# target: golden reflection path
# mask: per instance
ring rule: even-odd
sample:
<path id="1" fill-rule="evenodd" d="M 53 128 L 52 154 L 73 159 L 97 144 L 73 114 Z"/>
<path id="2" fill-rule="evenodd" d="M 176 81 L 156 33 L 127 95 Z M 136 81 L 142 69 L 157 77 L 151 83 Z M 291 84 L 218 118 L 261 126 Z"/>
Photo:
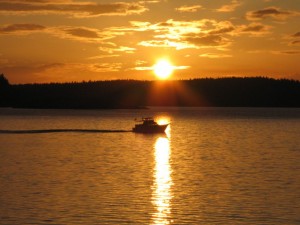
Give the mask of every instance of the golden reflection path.
<path id="1" fill-rule="evenodd" d="M 170 140 L 166 137 L 159 137 L 156 141 L 154 146 L 155 162 L 154 175 L 153 173 L 154 180 L 152 188 L 153 192 L 152 193 L 152 203 L 157 211 L 152 215 L 153 224 L 157 224 L 161 225 L 170 224 L 171 205 L 170 201 L 172 197 L 171 189 L 172 185 L 172 180 L 171 176 L 172 170 L 170 164 L 170 157 L 171 153 L 170 148 Z"/>

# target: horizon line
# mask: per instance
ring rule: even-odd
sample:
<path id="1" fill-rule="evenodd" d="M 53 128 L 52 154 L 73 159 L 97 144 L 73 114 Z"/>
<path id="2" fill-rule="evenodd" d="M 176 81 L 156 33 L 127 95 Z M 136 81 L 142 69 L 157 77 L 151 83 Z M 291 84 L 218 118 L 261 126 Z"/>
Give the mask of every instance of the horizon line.
<path id="1" fill-rule="evenodd" d="M 227 79 L 252 79 L 256 78 L 274 80 L 284 80 L 300 82 L 300 79 L 286 78 L 284 77 L 280 78 L 276 78 L 268 76 L 222 76 L 218 77 L 201 77 L 195 78 L 175 79 L 148 79 L 150 80 L 144 79 L 129 79 L 131 78 L 117 79 L 97 80 L 92 80 L 72 81 L 68 81 L 64 82 L 54 81 L 39 83 L 39 82 L 19 83 L 8 83 L 11 85 L 31 85 L 36 84 L 40 85 L 51 84 L 58 84 L 85 83 L 105 82 L 124 81 L 128 81 L 149 82 L 167 82 L 182 81 L 201 80 L 212 79 L 210 80 Z"/>

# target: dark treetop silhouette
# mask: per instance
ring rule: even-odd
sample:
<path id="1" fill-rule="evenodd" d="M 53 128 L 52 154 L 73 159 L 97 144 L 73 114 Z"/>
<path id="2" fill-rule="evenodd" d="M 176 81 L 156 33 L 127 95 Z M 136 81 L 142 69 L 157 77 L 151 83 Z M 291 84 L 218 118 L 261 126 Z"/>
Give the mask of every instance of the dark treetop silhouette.
<path id="1" fill-rule="evenodd" d="M 98 81 L 63 83 L 35 84 L 25 84 L 11 85 L 2 73 L 0 76 L 0 107 L 7 107 L 36 108 L 56 108 L 93 109 L 134 108 L 142 108 L 148 106 L 201 106 L 205 107 L 209 106 L 220 107 L 300 107 L 300 81 L 282 79 L 273 79 L 264 77 L 236 78 L 238 77 L 224 78 L 208 78 L 187 80 L 167 81 L 148 81 L 128 80 Z"/>

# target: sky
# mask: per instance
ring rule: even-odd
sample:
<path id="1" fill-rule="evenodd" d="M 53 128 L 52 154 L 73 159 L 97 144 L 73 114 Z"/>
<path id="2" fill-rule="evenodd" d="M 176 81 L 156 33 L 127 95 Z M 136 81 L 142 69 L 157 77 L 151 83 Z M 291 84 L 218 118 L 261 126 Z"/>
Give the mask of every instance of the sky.
<path id="1" fill-rule="evenodd" d="M 300 79 L 300 0 L 117 0 L 0 0 L 0 74 L 3 73 L 11 83 L 37 83 L 124 79 L 153 80 L 157 79 L 153 71 L 153 66 L 161 59 L 168 60 L 173 66 L 174 71 L 170 79 L 188 79 L 209 77 L 254 76 L 265 76 L 275 78 Z"/>

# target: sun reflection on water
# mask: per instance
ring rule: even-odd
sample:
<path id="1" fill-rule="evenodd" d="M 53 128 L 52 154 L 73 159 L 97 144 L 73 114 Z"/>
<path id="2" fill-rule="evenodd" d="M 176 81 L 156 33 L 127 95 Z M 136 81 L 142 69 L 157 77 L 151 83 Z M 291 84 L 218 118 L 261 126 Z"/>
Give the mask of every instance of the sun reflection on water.
<path id="1" fill-rule="evenodd" d="M 154 178 L 152 198 L 152 202 L 156 209 L 156 211 L 153 215 L 152 220 L 153 218 L 153 224 L 159 224 L 161 225 L 170 224 L 171 206 L 170 201 L 172 197 L 171 190 L 172 183 L 171 172 L 172 172 L 170 164 L 170 143 L 168 138 L 163 137 L 159 137 L 156 141 L 155 146 L 155 161 Z"/>

